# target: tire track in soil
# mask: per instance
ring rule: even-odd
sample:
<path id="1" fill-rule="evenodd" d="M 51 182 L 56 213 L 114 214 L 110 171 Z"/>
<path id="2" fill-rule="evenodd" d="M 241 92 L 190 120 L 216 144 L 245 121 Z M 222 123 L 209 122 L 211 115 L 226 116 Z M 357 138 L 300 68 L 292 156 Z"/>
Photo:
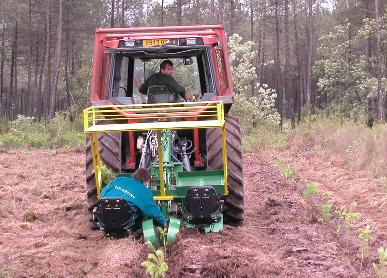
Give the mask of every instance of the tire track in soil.
<path id="1" fill-rule="evenodd" d="M 139 266 L 149 251 L 145 245 L 134 241 L 130 238 L 118 240 L 109 240 L 97 231 L 91 231 L 86 228 L 88 219 L 85 194 L 84 154 L 78 151 L 51 151 L 29 150 L 21 151 L 0 152 L 0 247 L 0 274 L 6 274 L 10 277 L 145 277 L 144 269 Z M 242 227 L 234 227 L 226 226 L 222 233 L 203 235 L 195 231 L 187 229 L 182 231 L 180 240 L 172 246 L 168 258 L 169 269 L 167 277 L 373 277 L 369 268 L 359 271 L 354 252 L 342 247 L 331 231 L 320 224 L 311 221 L 307 206 L 297 192 L 297 186 L 286 182 L 281 178 L 277 170 L 264 160 L 265 156 L 258 153 L 245 153 L 244 158 L 245 202 L 246 221 Z M 37 219 L 29 222 L 25 220 L 26 211 L 37 213 Z"/>

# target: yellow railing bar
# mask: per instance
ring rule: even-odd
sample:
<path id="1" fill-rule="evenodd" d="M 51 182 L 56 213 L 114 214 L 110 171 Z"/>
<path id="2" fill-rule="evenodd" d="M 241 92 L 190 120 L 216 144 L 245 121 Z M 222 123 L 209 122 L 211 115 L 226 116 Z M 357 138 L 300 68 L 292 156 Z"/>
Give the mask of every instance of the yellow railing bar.
<path id="1" fill-rule="evenodd" d="M 156 201 L 171 201 L 175 198 L 172 196 L 155 196 L 152 198 Z"/>
<path id="2" fill-rule="evenodd" d="M 157 117 L 158 118 L 189 118 L 200 118 L 217 117 L 217 113 L 204 113 L 197 115 L 191 115 L 191 113 L 187 112 L 180 112 L 179 115 L 165 115 L 166 113 L 170 114 L 167 112 L 159 112 L 161 113 L 143 114 L 139 114 L 123 116 L 122 113 L 110 114 L 103 113 L 99 114 L 100 113 L 94 114 L 97 120 L 104 119 L 108 120 L 117 118 L 121 117 L 126 119 L 130 119 L 130 118 L 139 120 Z M 143 116 L 144 117 L 139 117 L 139 116 Z"/>
<path id="3" fill-rule="evenodd" d="M 199 111 L 195 111 L 183 110 L 180 109 L 176 111 L 172 109 L 170 110 L 162 110 L 158 109 L 150 111 L 148 110 L 128 110 L 110 109 L 108 110 L 97 110 L 95 114 L 109 115 L 122 114 L 124 113 L 126 115 L 130 114 L 141 115 L 146 114 L 144 115 L 153 114 L 159 114 L 174 113 L 175 115 L 181 113 L 187 114 L 191 114 L 194 116 L 200 115 L 202 113 L 217 115 L 217 114 L 220 109 L 207 109 Z M 89 111 L 84 112 L 90 114 L 93 112 Z"/>
<path id="4" fill-rule="evenodd" d="M 104 108 L 115 107 L 138 107 L 142 108 L 147 107 L 161 107 L 165 108 L 165 106 L 172 106 L 181 105 L 178 107 L 194 107 L 193 104 L 200 104 L 198 105 L 205 104 L 215 104 L 217 105 L 222 103 L 222 101 L 201 101 L 199 102 L 188 102 L 170 103 L 166 103 L 146 104 L 128 104 L 124 105 L 120 104 L 113 104 L 103 105 L 91 106 L 85 109 L 86 110 L 92 110 L 92 107 Z M 209 107 L 206 105 L 205 105 L 205 106 Z"/>
<path id="5" fill-rule="evenodd" d="M 91 107 L 97 108 L 98 108 L 97 112 L 108 112 L 113 110 L 109 109 L 110 108 L 115 108 L 114 111 L 130 112 L 155 111 L 165 110 L 166 111 L 172 111 L 177 110 L 188 111 L 200 109 L 204 109 L 208 110 L 211 109 L 216 110 L 218 105 L 211 105 L 191 106 L 187 106 L 167 107 L 137 107 L 123 107 L 119 105 L 114 105 L 107 107 L 93 106 Z M 88 111 L 85 112 L 92 112 L 88 110 L 90 107 L 85 109 Z"/>

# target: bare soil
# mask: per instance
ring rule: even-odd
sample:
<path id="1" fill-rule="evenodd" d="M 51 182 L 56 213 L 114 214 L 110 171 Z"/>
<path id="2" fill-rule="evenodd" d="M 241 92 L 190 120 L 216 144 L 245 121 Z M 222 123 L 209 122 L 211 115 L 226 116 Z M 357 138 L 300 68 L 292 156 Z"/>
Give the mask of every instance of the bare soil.
<path id="1" fill-rule="evenodd" d="M 145 277 L 144 272 L 140 265 L 149 251 L 145 245 L 130 238 L 111 240 L 105 237 L 101 232 L 88 230 L 85 191 L 84 154 L 80 151 L 51 151 L 29 150 L 0 152 L 0 277 Z M 305 203 L 300 194 L 302 187 L 301 181 L 286 182 L 273 165 L 274 157 L 272 153 L 246 153 L 244 158 L 245 200 L 246 219 L 242 227 L 226 226 L 221 234 L 202 234 L 194 230 L 186 229 L 182 231 L 178 242 L 168 249 L 167 259 L 169 266 L 168 277 L 373 277 L 372 264 L 376 257 L 372 255 L 361 268 L 357 255 L 358 243 L 354 240 L 344 240 L 335 234 L 333 227 L 319 223 L 317 215 L 309 205 Z M 387 242 L 384 234 L 380 233 L 372 248 Z M 381 226 L 387 224 L 378 222 Z"/>

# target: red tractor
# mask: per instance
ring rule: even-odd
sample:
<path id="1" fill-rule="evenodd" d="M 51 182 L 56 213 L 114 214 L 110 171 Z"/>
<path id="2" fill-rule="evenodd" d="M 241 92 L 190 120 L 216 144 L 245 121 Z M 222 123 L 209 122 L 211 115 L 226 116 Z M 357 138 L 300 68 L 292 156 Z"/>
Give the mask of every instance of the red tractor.
<path id="1" fill-rule="evenodd" d="M 115 112 L 134 107 L 139 111 L 155 111 L 155 108 L 141 108 L 145 100 L 138 93 L 139 87 L 149 75 L 155 72 L 163 59 L 173 60 L 175 70 L 174 75 L 176 80 L 194 96 L 194 102 L 184 105 L 194 105 L 198 103 L 203 106 L 221 102 L 222 109 L 217 115 L 224 121 L 226 137 L 223 144 L 227 147 L 227 156 L 222 151 L 222 133 L 220 129 L 200 126 L 188 129 L 181 128 L 177 131 L 171 131 L 168 143 L 172 145 L 168 150 L 169 158 L 164 163 L 164 177 L 157 176 L 158 171 L 153 171 L 157 185 L 154 189 L 160 193 L 159 184 L 163 179 L 168 192 L 174 193 L 173 188 L 182 190 L 175 194 L 174 200 L 179 200 L 184 188 L 190 185 L 190 179 L 194 180 L 200 176 L 201 180 L 195 184 L 199 185 L 213 186 L 219 197 L 224 222 L 233 225 L 239 225 L 243 221 L 244 209 L 243 170 L 240 126 L 237 118 L 227 115 L 234 101 L 232 78 L 227 51 L 227 43 L 223 26 L 219 25 L 152 27 L 96 29 L 90 101 L 93 107 L 107 107 Z M 111 123 L 105 132 L 98 132 L 98 140 L 101 162 L 119 175 L 128 175 L 140 167 L 152 168 L 152 162 L 157 167 L 157 159 L 152 158 L 152 144 L 147 151 L 145 143 L 153 139 L 151 132 L 133 128 L 127 124 L 123 129 L 112 129 L 114 123 L 130 122 L 134 115 L 141 117 L 141 112 L 136 112 L 130 116 L 120 111 L 120 116 L 107 121 L 108 109 L 104 113 L 104 124 Z M 91 144 L 88 139 L 86 150 L 86 163 L 88 208 L 91 213 L 98 203 L 99 192 L 94 169 Z M 176 108 L 162 109 L 167 105 L 157 106 L 164 111 L 171 113 L 168 122 L 172 117 L 175 122 L 187 120 L 186 124 L 196 119 L 192 116 L 188 119 L 181 119 L 182 112 L 177 115 Z M 226 181 L 214 182 L 214 175 L 221 170 L 225 175 L 227 186 L 224 191 L 220 186 Z M 210 112 L 204 108 L 200 112 L 202 116 Z M 89 114 L 89 120 L 93 121 L 94 114 Z M 161 198 L 155 200 L 173 200 L 173 195 L 171 199 Z M 98 119 L 94 119 L 94 124 L 98 126 Z M 225 168 L 224 157 L 228 157 Z M 144 120 L 145 125 L 150 120 Z M 170 167 L 167 162 L 174 165 Z M 169 210 L 173 205 L 169 204 Z"/>

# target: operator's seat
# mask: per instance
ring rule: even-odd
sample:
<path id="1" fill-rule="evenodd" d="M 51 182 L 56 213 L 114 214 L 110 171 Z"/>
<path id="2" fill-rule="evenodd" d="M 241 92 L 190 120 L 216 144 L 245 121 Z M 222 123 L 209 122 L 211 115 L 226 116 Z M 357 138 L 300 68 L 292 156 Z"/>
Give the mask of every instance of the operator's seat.
<path id="1" fill-rule="evenodd" d="M 174 103 L 179 102 L 179 94 L 173 91 L 166 85 L 151 85 L 153 86 L 149 86 L 147 93 L 148 99 L 147 103 L 148 102 L 149 104 L 162 103 Z"/>
<path id="2" fill-rule="evenodd" d="M 199 186 L 197 187 L 190 187 L 187 192 L 185 201 L 184 206 L 183 216 L 185 220 L 189 223 L 197 225 L 206 225 L 211 224 L 215 222 L 219 222 L 222 217 L 222 204 L 215 190 L 212 186 Z"/>
<path id="3" fill-rule="evenodd" d="M 114 237 L 118 237 L 127 236 L 134 225 L 133 211 L 127 201 L 121 198 L 102 198 L 94 209 L 93 212 L 93 220 L 101 230 L 102 230 L 109 236 Z"/>

